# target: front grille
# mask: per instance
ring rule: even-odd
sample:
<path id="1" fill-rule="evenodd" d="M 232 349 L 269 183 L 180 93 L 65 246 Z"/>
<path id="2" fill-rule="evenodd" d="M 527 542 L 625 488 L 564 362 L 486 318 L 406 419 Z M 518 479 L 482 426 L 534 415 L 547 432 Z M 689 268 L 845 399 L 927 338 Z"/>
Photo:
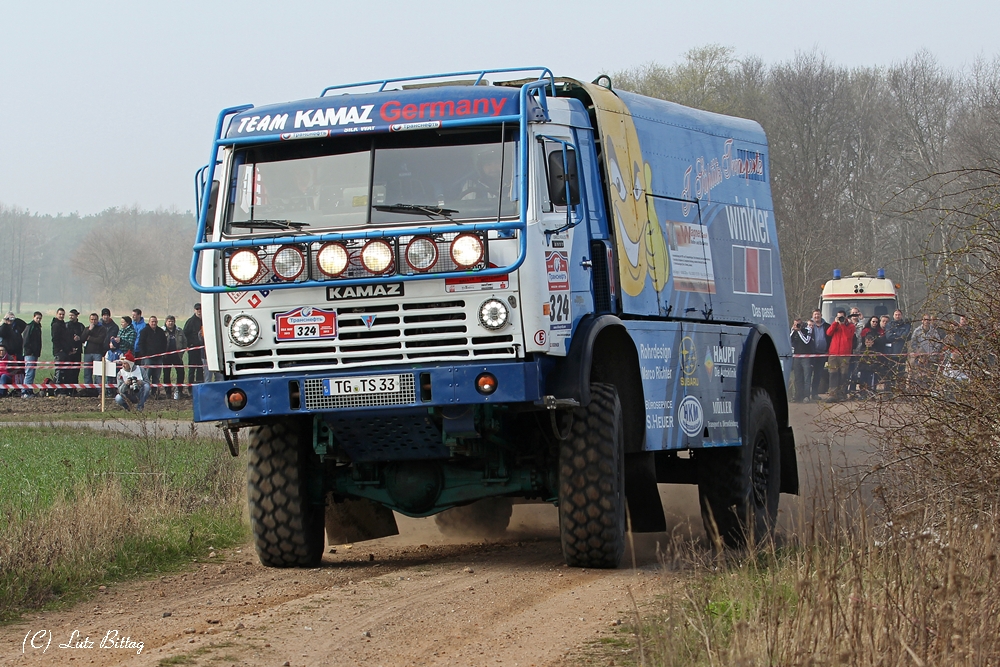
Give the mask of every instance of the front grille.
<path id="1" fill-rule="evenodd" d="M 427 362 L 469 359 L 483 360 L 512 358 L 516 356 L 514 333 L 485 334 L 476 321 L 475 310 L 480 302 L 468 303 L 462 299 L 441 299 L 399 304 L 374 304 L 370 306 L 346 306 L 337 308 L 338 336 L 334 340 L 284 342 L 277 344 L 274 338 L 274 323 L 267 325 L 265 319 L 261 324 L 274 349 L 232 351 L 235 375 L 287 369 L 314 370 L 359 368 L 414 362 Z"/>
<path id="2" fill-rule="evenodd" d="M 307 410 L 403 405 L 416 403 L 414 374 L 402 374 L 400 378 L 400 391 L 388 394 L 349 394 L 333 396 L 327 396 L 323 394 L 323 380 L 319 378 L 305 379 L 304 384 L 305 406 Z"/>

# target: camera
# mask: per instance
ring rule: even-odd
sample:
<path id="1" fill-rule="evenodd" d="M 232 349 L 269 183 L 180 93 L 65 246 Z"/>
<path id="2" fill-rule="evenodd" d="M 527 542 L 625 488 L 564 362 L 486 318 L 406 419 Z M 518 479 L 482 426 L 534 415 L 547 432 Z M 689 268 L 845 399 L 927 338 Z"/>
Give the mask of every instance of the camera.
<path id="1" fill-rule="evenodd" d="M 841 315 L 837 317 L 837 321 L 841 323 L 844 323 L 846 319 L 844 315 Z"/>

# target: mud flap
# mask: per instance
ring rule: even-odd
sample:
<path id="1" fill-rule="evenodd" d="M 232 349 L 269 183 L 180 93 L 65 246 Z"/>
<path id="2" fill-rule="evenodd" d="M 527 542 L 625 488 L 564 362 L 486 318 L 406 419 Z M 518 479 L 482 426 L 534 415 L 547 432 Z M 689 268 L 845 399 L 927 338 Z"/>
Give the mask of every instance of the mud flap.
<path id="1" fill-rule="evenodd" d="M 358 542 L 399 534 L 395 518 L 391 510 L 380 504 L 367 499 L 346 499 L 339 502 L 328 500 L 326 508 L 325 521 L 328 544 L 340 544 Z"/>
<path id="2" fill-rule="evenodd" d="M 625 454 L 625 490 L 631 531 L 636 533 L 666 532 L 666 524 L 662 504 L 657 487 L 654 453 L 650 452 L 641 452 Z"/>
<path id="3" fill-rule="evenodd" d="M 793 431 L 791 427 L 786 426 L 779 429 L 780 456 L 781 466 L 780 492 L 795 495 L 799 494 L 799 480 L 797 468 L 797 461 Z"/>

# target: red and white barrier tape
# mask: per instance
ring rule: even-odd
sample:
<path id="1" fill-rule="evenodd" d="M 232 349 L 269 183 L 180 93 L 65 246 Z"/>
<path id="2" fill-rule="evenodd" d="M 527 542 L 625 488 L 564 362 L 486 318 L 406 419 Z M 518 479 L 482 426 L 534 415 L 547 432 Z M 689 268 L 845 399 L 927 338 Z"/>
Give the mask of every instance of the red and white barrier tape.
<path id="1" fill-rule="evenodd" d="M 54 383 L 50 384 L 0 384 L 0 390 L 12 389 L 100 389 L 102 385 L 98 384 L 69 384 Z M 189 383 L 171 384 L 166 384 L 159 383 L 149 385 L 153 388 L 172 388 L 191 387 L 195 385 Z M 116 384 L 105 384 L 104 389 L 116 389 Z"/>

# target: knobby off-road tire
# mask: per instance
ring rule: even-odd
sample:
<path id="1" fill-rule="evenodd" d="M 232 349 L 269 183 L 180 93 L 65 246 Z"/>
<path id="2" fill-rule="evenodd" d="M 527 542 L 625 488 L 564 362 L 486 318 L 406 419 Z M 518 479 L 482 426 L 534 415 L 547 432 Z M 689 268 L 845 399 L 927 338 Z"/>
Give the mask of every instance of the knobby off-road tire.
<path id="1" fill-rule="evenodd" d="M 467 505 L 449 509 L 435 515 L 435 522 L 438 528 L 443 535 L 455 537 L 470 536 L 479 537 L 496 537 L 502 535 L 508 527 L 512 513 L 512 504 L 510 499 L 501 497 L 483 499 Z"/>
<path id="2" fill-rule="evenodd" d="M 588 406 L 574 409 L 569 439 L 560 442 L 559 459 L 559 511 L 560 533 L 564 558 L 568 565 L 579 567 L 616 568 L 624 555 L 626 522 L 624 476 L 623 425 L 621 407 L 616 389 L 613 385 L 594 383 L 590 387 L 591 400 Z"/>
<path id="3" fill-rule="evenodd" d="M 715 542 L 717 536 L 726 547 L 742 548 L 750 541 L 756 545 L 773 536 L 777 515 L 780 491 L 781 467 L 778 424 L 771 397 L 764 388 L 755 387 L 752 394 L 744 444 L 740 447 L 702 449 L 697 451 L 698 486 L 703 522 L 710 539 Z"/>
<path id="4" fill-rule="evenodd" d="M 324 507 L 309 503 L 307 484 L 307 471 L 314 455 L 300 423 L 292 420 L 249 429 L 247 492 L 252 529 L 257 553 L 262 564 L 271 567 L 315 567 L 321 561 L 324 545 Z"/>

